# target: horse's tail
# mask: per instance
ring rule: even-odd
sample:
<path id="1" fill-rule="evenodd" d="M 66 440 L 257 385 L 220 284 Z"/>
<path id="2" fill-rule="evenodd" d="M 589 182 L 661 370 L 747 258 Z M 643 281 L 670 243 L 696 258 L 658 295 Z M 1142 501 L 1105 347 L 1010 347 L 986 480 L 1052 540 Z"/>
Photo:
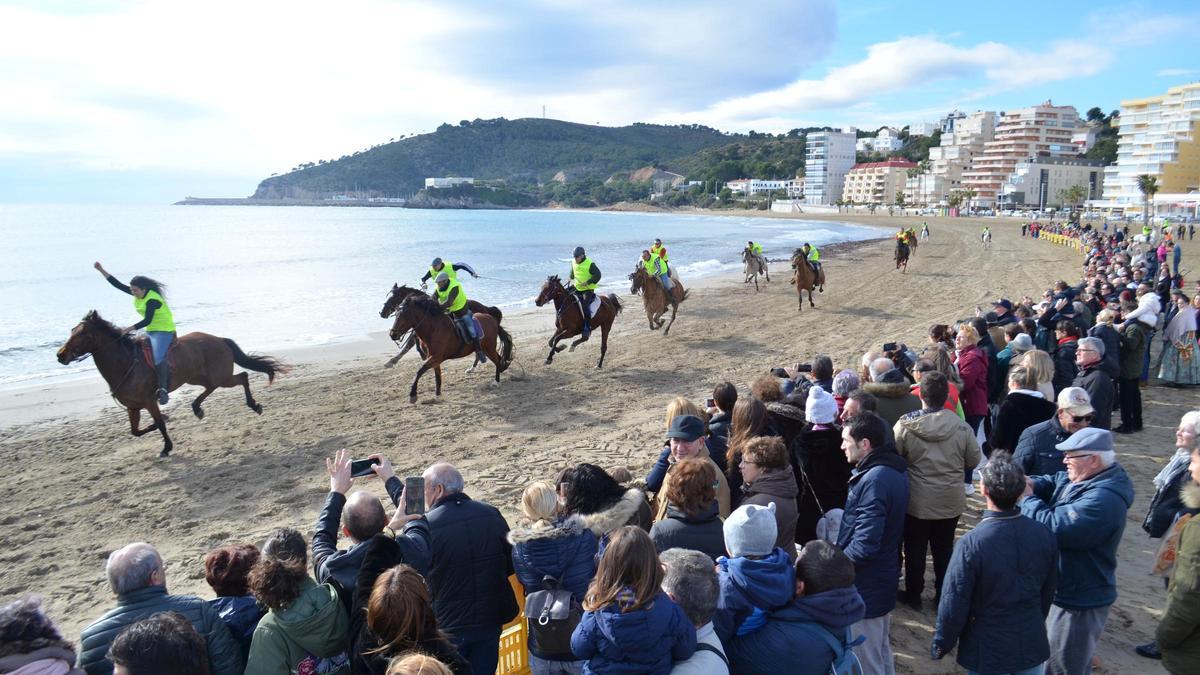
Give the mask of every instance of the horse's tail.
<path id="1" fill-rule="evenodd" d="M 620 314 L 623 309 L 623 306 L 620 301 L 618 297 L 615 293 L 611 293 L 607 296 L 614 307 L 614 317 Z"/>
<path id="2" fill-rule="evenodd" d="M 502 311 L 498 308 L 494 306 L 485 306 L 486 313 L 493 317 L 499 325 L 502 320 L 503 316 Z"/>
<path id="3" fill-rule="evenodd" d="M 506 370 L 512 362 L 513 358 L 513 341 L 511 336 L 504 328 L 497 324 L 497 334 L 502 346 L 500 353 L 500 371 L 502 372 Z"/>
<path id="4" fill-rule="evenodd" d="M 682 304 L 681 303 L 688 299 L 691 290 L 685 289 L 683 294 L 681 298 L 679 299 L 678 303 Z"/>
<path id="5" fill-rule="evenodd" d="M 231 339 L 222 337 L 222 340 L 232 352 L 234 361 L 238 366 L 259 372 L 268 374 L 269 383 L 273 383 L 276 375 L 286 374 L 291 368 L 273 357 L 257 354 L 247 354 Z"/>

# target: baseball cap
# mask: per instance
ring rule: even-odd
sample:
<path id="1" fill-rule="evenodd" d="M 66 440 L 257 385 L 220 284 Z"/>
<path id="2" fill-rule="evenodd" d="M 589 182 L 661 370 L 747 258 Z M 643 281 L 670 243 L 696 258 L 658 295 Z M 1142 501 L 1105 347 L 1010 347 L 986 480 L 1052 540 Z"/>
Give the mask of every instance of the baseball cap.
<path id="1" fill-rule="evenodd" d="M 1010 311 L 1012 310 L 1013 306 L 1010 300 L 1005 298 L 1001 298 L 991 304 L 994 306 L 1003 307 L 1005 310 Z"/>
<path id="2" fill-rule="evenodd" d="M 1059 451 L 1096 452 L 1114 451 L 1114 447 L 1111 432 L 1106 430 L 1092 427 L 1087 427 L 1076 432 L 1063 442 L 1055 446 Z"/>
<path id="3" fill-rule="evenodd" d="M 676 438 L 690 442 L 695 440 L 703 435 L 704 431 L 704 423 L 699 417 L 692 415 L 678 415 L 672 419 L 669 430 L 667 434 L 667 438 Z"/>
<path id="4" fill-rule="evenodd" d="M 1082 416 L 1095 413 L 1090 401 L 1090 397 L 1085 389 L 1078 387 L 1067 387 L 1060 392 L 1057 398 L 1057 405 L 1058 409 L 1066 411 L 1075 416 Z"/>

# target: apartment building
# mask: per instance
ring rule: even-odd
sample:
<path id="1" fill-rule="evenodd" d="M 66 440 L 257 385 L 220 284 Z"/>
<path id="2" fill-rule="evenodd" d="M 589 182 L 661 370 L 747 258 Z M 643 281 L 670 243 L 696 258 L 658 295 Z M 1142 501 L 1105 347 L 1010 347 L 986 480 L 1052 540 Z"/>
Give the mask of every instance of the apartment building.
<path id="1" fill-rule="evenodd" d="M 897 196 L 903 194 L 908 170 L 916 168 L 916 164 L 908 160 L 894 159 L 881 162 L 860 163 L 853 166 L 845 177 L 842 200 L 859 204 L 891 205 L 896 203 Z"/>
<path id="2" fill-rule="evenodd" d="M 1077 127 L 1083 125 L 1074 106 L 1055 106 L 1048 100 L 1041 105 L 1009 111 L 1002 114 L 996 125 L 993 139 L 984 143 L 983 151 L 971 157 L 970 165 L 962 174 L 962 188 L 975 191 L 970 206 L 979 207 L 993 207 L 997 202 L 1002 187 L 1007 177 L 1013 173 L 1018 162 L 1031 156 L 1074 157 L 1077 151 L 1072 139 Z"/>
<path id="3" fill-rule="evenodd" d="M 878 131 L 876 136 L 857 139 L 856 150 L 861 153 L 878 153 L 887 154 L 898 151 L 903 147 L 904 143 L 899 137 L 899 132 L 889 127 L 883 127 Z"/>
<path id="4" fill-rule="evenodd" d="M 983 151 L 985 144 L 994 138 L 996 122 L 996 113 L 989 111 L 978 111 L 968 114 L 955 111 L 940 121 L 942 133 L 939 147 L 929 148 L 929 171 L 907 180 L 905 187 L 906 201 L 913 204 L 933 205 L 945 203 L 950 193 L 962 188 L 963 173 L 969 166 L 975 156 Z"/>
<path id="5" fill-rule="evenodd" d="M 1137 186 L 1137 177 L 1144 174 L 1156 177 L 1161 195 L 1179 194 L 1200 191 L 1200 82 L 1170 88 L 1164 95 L 1122 101 L 1120 118 L 1113 123 L 1119 124 L 1117 162 L 1105 169 L 1103 202 L 1094 205 L 1139 210 L 1144 198 Z"/>
<path id="6" fill-rule="evenodd" d="M 810 205 L 832 205 L 841 199 L 845 176 L 856 162 L 856 132 L 852 127 L 844 131 L 823 131 L 808 133 L 806 140 L 806 156 L 804 186 L 804 202 Z"/>
<path id="7" fill-rule="evenodd" d="M 1078 157 L 1062 157 L 1039 156 L 1025 158 L 1016 164 L 1013 172 L 1005 179 L 997 200 L 997 208 L 1030 207 L 1041 208 L 1067 206 L 1059 196 L 1059 192 L 1076 185 L 1085 187 L 1084 200 L 1096 199 L 1102 194 L 1104 175 L 1104 161 Z"/>

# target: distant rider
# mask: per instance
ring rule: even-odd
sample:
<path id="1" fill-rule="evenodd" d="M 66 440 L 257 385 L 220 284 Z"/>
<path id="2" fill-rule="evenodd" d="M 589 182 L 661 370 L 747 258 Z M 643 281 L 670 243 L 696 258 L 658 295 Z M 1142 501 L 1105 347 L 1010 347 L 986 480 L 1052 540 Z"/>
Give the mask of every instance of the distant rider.
<path id="1" fill-rule="evenodd" d="M 457 271 L 467 271 L 472 277 L 477 279 L 478 276 L 471 266 L 464 263 L 455 263 L 451 265 L 446 265 L 441 257 L 435 257 L 431 263 L 429 269 L 424 276 L 420 279 L 422 289 L 427 288 L 426 282 L 431 279 L 436 279 L 437 276 L 443 272 L 447 274 L 451 281 L 457 281 Z"/>
<path id="2" fill-rule="evenodd" d="M 673 303 L 673 284 L 668 272 L 666 264 L 661 257 L 655 254 L 650 250 L 644 250 L 641 255 L 642 265 L 648 275 L 659 280 L 667 294 L 668 299 Z"/>
<path id="3" fill-rule="evenodd" d="M 151 278 L 139 275 L 132 278 L 128 285 L 123 284 L 105 270 L 100 262 L 94 262 L 94 268 L 100 272 L 113 287 L 133 296 L 133 304 L 135 309 L 144 319 L 122 330 L 125 334 L 140 329 L 145 329 L 147 337 L 150 341 L 158 386 L 157 391 L 157 400 L 160 405 L 168 403 L 170 386 L 170 365 L 166 358 L 169 348 L 176 337 L 176 328 L 171 311 L 167 305 L 164 295 L 165 291 L 163 285 Z"/>
<path id="4" fill-rule="evenodd" d="M 473 316 L 467 306 L 468 299 L 461 285 L 456 279 L 452 279 L 448 272 L 443 271 L 437 275 L 435 282 L 437 287 L 434 294 L 435 299 L 441 308 L 447 312 L 459 326 L 464 336 L 473 343 L 476 355 L 476 360 L 469 370 L 473 370 L 478 364 L 486 362 L 487 358 L 482 349 L 480 340 L 481 336 L 475 333 Z"/>
<path id="5" fill-rule="evenodd" d="M 670 264 L 669 256 L 667 250 L 663 244 L 661 239 L 656 238 L 650 250 L 651 254 L 660 257 L 663 263 L 663 266 L 667 273 L 673 281 L 679 281 L 678 276 L 674 268 Z"/>
<path id="6" fill-rule="evenodd" d="M 927 241 L 930 237 L 930 232 L 927 223 L 923 221 L 923 226 L 921 232 L 921 239 Z"/>
<path id="7" fill-rule="evenodd" d="M 757 244 L 752 241 L 748 241 L 746 249 L 749 251 L 750 255 L 754 257 L 758 264 L 759 272 L 763 273 L 765 269 L 765 265 L 764 250 L 761 244 Z"/>
<path id="8" fill-rule="evenodd" d="M 568 278 L 573 281 L 574 291 L 581 305 L 581 311 L 583 318 L 583 324 L 582 337 L 587 338 L 591 331 L 590 319 L 591 321 L 590 306 L 595 297 L 595 290 L 601 278 L 601 273 L 599 269 L 587 256 L 583 247 L 575 247 L 573 254 L 574 263 Z"/>
<path id="9" fill-rule="evenodd" d="M 806 242 L 801 249 L 804 254 L 806 259 L 814 274 L 814 279 L 820 279 L 821 275 L 822 266 L 821 266 L 819 249 Z M 820 289 L 823 293 L 823 284 L 821 284 Z"/>

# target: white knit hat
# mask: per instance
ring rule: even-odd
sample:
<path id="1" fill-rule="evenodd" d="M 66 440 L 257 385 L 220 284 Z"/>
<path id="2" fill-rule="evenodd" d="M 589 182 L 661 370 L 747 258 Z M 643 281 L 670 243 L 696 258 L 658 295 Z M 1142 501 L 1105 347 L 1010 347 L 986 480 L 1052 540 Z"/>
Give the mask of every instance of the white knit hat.
<path id="1" fill-rule="evenodd" d="M 832 395 L 823 390 L 820 386 L 813 385 L 809 390 L 805 411 L 807 421 L 817 424 L 830 424 L 834 422 L 837 412 L 837 405 Z"/>
<path id="2" fill-rule="evenodd" d="M 733 511 L 723 524 L 723 532 L 729 557 L 742 557 L 752 555 L 764 556 L 770 554 L 774 548 L 778 530 L 775 514 L 775 505 L 772 501 L 765 507 L 752 504 L 744 505 Z"/>

